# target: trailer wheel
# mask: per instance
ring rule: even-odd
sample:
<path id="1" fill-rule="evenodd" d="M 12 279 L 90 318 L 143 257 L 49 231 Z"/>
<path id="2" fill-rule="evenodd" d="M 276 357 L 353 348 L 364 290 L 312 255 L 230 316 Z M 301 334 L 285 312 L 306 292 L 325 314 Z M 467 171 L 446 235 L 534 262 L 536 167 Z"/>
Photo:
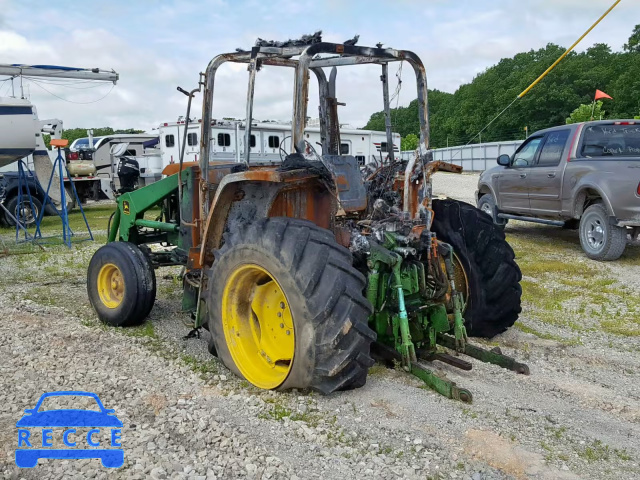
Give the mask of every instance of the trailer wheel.
<path id="1" fill-rule="evenodd" d="M 21 220 L 23 224 L 28 227 L 34 224 L 42 208 L 42 203 L 38 198 L 32 195 L 31 202 L 26 194 L 22 196 L 21 208 L 18 204 L 18 198 L 17 194 L 6 201 L 5 207 L 16 219 Z M 4 216 L 4 221 L 8 226 L 12 227 L 16 225 L 15 221 L 3 210 L 0 213 Z M 33 210 L 31 207 L 33 204 Z"/>
<path id="2" fill-rule="evenodd" d="M 464 269 L 468 283 L 468 293 L 466 297 L 466 308 L 464 312 L 465 324 L 469 335 L 490 338 L 504 331 L 515 323 L 521 310 L 521 272 L 515 261 L 515 254 L 505 238 L 503 231 L 493 223 L 492 218 L 470 204 L 450 199 L 433 201 L 434 219 L 432 227 L 438 238 L 452 245 Z"/>
<path id="3" fill-rule="evenodd" d="M 87 289 L 90 302 L 102 322 L 114 326 L 128 326 L 142 323 L 151 309 L 155 300 L 155 275 L 152 268 L 142 252 L 135 245 L 125 242 L 112 242 L 103 246 L 95 252 L 89 264 L 87 278 Z"/>
<path id="4" fill-rule="evenodd" d="M 367 323 L 372 310 L 363 293 L 365 278 L 352 265 L 351 252 L 337 244 L 332 233 L 307 221 L 289 218 L 270 218 L 236 228 L 225 236 L 225 244 L 215 253 L 215 260 L 208 275 L 209 281 L 206 296 L 209 328 L 211 335 L 211 348 L 231 371 L 258 387 L 268 389 L 311 388 L 325 394 L 338 390 L 358 387 L 365 383 L 368 369 L 374 362 L 370 356 L 370 346 L 376 336 Z"/>

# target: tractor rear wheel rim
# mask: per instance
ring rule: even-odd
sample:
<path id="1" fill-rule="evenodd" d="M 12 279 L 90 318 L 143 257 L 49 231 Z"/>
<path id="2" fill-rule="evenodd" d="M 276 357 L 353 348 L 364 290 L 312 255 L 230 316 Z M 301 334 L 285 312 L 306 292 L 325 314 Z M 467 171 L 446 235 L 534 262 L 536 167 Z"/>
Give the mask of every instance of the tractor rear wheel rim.
<path id="1" fill-rule="evenodd" d="M 453 269 L 456 291 L 462 294 L 463 300 L 463 307 L 462 305 L 463 314 L 466 309 L 468 304 L 469 288 L 469 283 L 467 274 L 458 255 L 454 251 L 453 256 Z M 446 266 L 443 257 L 440 257 L 441 266 L 444 272 L 446 272 Z M 451 289 L 450 286 L 446 296 L 448 302 L 451 295 Z"/>
<path id="2" fill-rule="evenodd" d="M 99 296 L 103 304 L 108 308 L 115 309 L 120 305 L 123 299 L 125 287 L 124 280 L 122 273 L 118 267 L 111 263 L 103 265 L 98 273 L 97 282 Z"/>
<path id="3" fill-rule="evenodd" d="M 469 283 L 468 279 L 467 274 L 463 266 L 459 257 L 454 252 L 453 256 L 454 278 L 457 291 L 462 294 L 463 300 L 463 312 L 465 311 L 468 304 L 469 288 Z"/>
<path id="4" fill-rule="evenodd" d="M 225 340 L 234 362 L 244 377 L 255 386 L 265 389 L 277 388 L 285 381 L 293 365 L 295 345 L 295 334 L 292 314 L 286 297 L 280 285 L 266 269 L 255 264 L 244 264 L 239 266 L 231 273 L 224 287 L 222 306 L 222 317 Z"/>

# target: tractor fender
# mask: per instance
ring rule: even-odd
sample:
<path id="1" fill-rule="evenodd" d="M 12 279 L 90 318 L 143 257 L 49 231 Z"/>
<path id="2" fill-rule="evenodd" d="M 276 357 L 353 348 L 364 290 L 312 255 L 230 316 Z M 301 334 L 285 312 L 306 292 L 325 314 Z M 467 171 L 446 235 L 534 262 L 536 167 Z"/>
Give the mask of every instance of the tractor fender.
<path id="1" fill-rule="evenodd" d="M 213 264 L 213 251 L 221 246 L 223 234 L 226 228 L 230 229 L 237 228 L 239 224 L 254 221 L 261 218 L 276 217 L 288 217 L 308 220 L 323 228 L 330 228 L 337 209 L 335 197 L 317 175 L 312 174 L 305 170 L 279 171 L 275 169 L 255 169 L 242 172 L 228 174 L 223 177 L 219 184 L 209 208 L 203 232 L 200 254 L 200 263 L 203 267 Z"/>

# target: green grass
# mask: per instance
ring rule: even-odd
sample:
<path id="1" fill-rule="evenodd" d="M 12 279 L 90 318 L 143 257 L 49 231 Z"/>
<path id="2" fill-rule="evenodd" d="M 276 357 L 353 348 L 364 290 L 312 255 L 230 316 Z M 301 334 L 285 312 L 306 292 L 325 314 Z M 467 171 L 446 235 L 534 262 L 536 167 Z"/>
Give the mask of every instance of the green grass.
<path id="1" fill-rule="evenodd" d="M 544 229 L 545 236 L 538 236 L 535 229 L 526 236 L 512 233 L 507 237 L 516 254 L 516 259 L 522 271 L 523 304 L 526 317 L 533 321 L 517 322 L 515 327 L 544 339 L 556 340 L 565 344 L 580 344 L 579 335 L 594 331 L 600 331 L 611 335 L 640 336 L 640 298 L 634 290 L 620 283 L 604 268 L 598 268 L 596 264 L 585 258 L 576 258 L 575 251 L 582 255 L 577 244 L 570 242 L 566 232 L 554 233 Z M 547 332 L 545 326 L 564 328 L 570 338 Z M 635 253 L 629 258 L 637 258 Z"/>
<path id="2" fill-rule="evenodd" d="M 184 354 L 181 358 L 184 363 L 193 371 L 200 374 L 215 374 L 219 373 L 220 368 L 217 360 L 213 359 L 207 360 L 209 361 L 204 361 L 190 355 Z"/>

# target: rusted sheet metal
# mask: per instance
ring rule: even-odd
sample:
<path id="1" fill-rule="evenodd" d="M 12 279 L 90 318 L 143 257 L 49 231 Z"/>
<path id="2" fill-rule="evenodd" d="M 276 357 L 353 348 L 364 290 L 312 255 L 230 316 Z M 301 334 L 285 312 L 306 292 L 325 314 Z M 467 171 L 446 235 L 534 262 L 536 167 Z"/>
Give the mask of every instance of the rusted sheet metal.
<path id="1" fill-rule="evenodd" d="M 170 164 L 165 167 L 162 172 L 162 175 L 169 176 L 177 173 L 179 169 L 179 163 L 173 163 L 175 164 Z M 183 166 L 182 171 L 186 170 L 188 168 L 195 167 L 199 169 L 199 162 L 183 162 Z M 210 166 L 224 165 L 230 163 L 227 161 L 209 161 Z"/>
<path id="2" fill-rule="evenodd" d="M 349 248 L 351 241 L 351 230 L 347 227 L 343 225 L 336 225 L 333 230 L 337 243 L 345 247 L 345 248 Z"/>
<path id="3" fill-rule="evenodd" d="M 332 212 L 336 211 L 335 199 L 327 190 L 324 186 L 319 183 L 307 182 L 295 188 L 283 188 L 277 195 L 272 204 L 268 214 L 269 217 L 277 217 L 282 216 L 294 218 L 306 219 L 311 221 L 322 228 L 330 229 L 333 217 Z"/>
<path id="4" fill-rule="evenodd" d="M 381 80 L 383 84 L 383 101 L 385 121 L 385 127 L 387 142 L 387 151 L 389 155 L 389 162 L 392 163 L 395 161 L 395 150 L 393 142 L 392 131 L 390 107 L 389 94 L 388 67 L 388 63 L 382 63 L 382 71 Z"/>
<path id="5" fill-rule="evenodd" d="M 226 174 L 222 177 L 216 190 L 214 198 L 210 207 L 210 212 L 204 225 L 200 254 L 200 261 L 202 265 L 209 265 L 213 260 L 210 256 L 213 249 L 219 246 L 225 226 L 231 220 L 230 211 L 235 207 L 243 217 L 262 218 L 270 216 L 270 212 L 276 198 L 281 191 L 318 188 L 319 183 L 318 177 L 303 170 L 277 171 L 275 167 L 257 167 L 243 172 Z M 296 212 L 301 219 L 305 213 L 320 220 L 323 212 L 330 217 L 334 214 L 335 208 L 318 194 L 314 192 L 311 203 L 306 195 L 298 194 L 297 200 L 294 193 L 289 200 L 306 201 L 305 207 L 293 205 L 290 207 L 292 212 Z M 281 205 L 275 207 L 276 211 L 286 211 L 286 207 Z M 239 211 L 246 207 L 245 211 Z"/>
<path id="6" fill-rule="evenodd" d="M 322 149 L 323 153 L 329 151 L 330 140 L 328 131 L 329 121 L 329 111 L 328 98 L 330 95 L 328 82 L 324 71 L 320 68 L 311 68 L 317 78 L 319 86 L 319 113 L 320 133 Z"/>
<path id="7" fill-rule="evenodd" d="M 440 161 L 432 161 L 427 164 L 426 169 L 427 174 L 433 173 L 437 171 L 442 171 L 454 173 L 460 173 L 464 170 L 462 166 L 453 164 L 448 162 Z"/>

